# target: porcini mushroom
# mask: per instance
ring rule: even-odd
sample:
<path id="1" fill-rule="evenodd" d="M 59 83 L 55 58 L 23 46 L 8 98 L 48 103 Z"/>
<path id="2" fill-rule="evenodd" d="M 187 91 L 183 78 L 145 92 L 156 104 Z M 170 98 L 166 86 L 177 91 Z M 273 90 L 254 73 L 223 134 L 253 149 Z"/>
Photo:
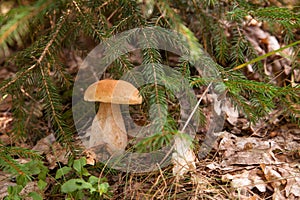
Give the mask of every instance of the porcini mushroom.
<path id="1" fill-rule="evenodd" d="M 94 83 L 87 88 L 84 95 L 84 101 L 96 101 L 100 102 L 99 109 L 92 123 L 89 143 L 88 148 L 90 148 L 99 145 L 106 145 L 108 151 L 112 154 L 116 154 L 124 152 L 125 148 L 127 145 L 127 135 L 122 115 L 120 109 L 120 104 L 130 104 L 128 105 L 141 104 L 142 102 L 142 98 L 139 94 L 139 90 L 131 84 L 125 81 L 121 80 L 114 80 L 106 79 Z"/>

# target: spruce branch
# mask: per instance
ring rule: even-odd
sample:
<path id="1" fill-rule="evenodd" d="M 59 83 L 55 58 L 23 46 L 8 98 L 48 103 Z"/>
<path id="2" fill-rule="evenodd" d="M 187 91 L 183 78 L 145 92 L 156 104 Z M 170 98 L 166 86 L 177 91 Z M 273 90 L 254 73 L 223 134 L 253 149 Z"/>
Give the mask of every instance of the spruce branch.
<path id="1" fill-rule="evenodd" d="M 9 152 L 10 157 L 11 156 L 15 156 L 23 158 L 38 159 L 42 159 L 42 157 L 39 153 L 32 150 L 20 147 L 11 147 L 1 146 L 0 148 L 3 153 L 6 154 Z"/>
<path id="2" fill-rule="evenodd" d="M 279 23 L 284 26 L 287 27 L 295 27 L 300 25 L 300 14 L 294 12 L 287 8 L 271 7 L 267 7 L 265 8 L 261 8 L 254 10 L 249 11 L 249 14 L 257 18 L 262 21 L 274 22 Z"/>
<path id="3" fill-rule="evenodd" d="M 295 104 L 299 104 L 299 88 L 285 87 L 282 88 L 271 84 L 243 79 L 238 77 L 232 77 L 225 82 L 226 87 L 228 91 L 227 94 L 229 98 L 237 108 L 243 111 L 250 121 L 255 123 L 261 118 L 267 116 L 270 112 L 276 108 L 284 109 L 287 113 L 292 114 L 296 114 L 299 112 L 292 106 Z"/>
<path id="4" fill-rule="evenodd" d="M 23 71 L 19 72 L 14 78 L 8 81 L 0 88 L 0 92 L 4 92 L 11 88 L 17 88 L 21 85 L 26 85 L 32 86 L 32 83 L 35 82 L 40 86 L 39 90 L 43 92 L 40 96 L 43 99 L 48 101 L 45 102 L 45 109 L 53 123 L 56 127 L 58 132 L 57 136 L 59 141 L 63 140 L 67 145 L 69 149 L 72 149 L 71 138 L 70 131 L 67 125 L 65 125 L 60 114 L 62 107 L 60 101 L 59 102 L 60 97 L 56 90 L 56 86 L 54 86 L 54 82 L 51 78 L 50 71 L 48 71 L 49 64 L 53 61 L 51 57 L 56 54 L 57 49 L 53 47 L 61 43 L 62 42 L 57 42 L 62 40 L 61 33 L 64 29 L 64 26 L 67 21 L 67 19 L 71 12 L 68 9 L 61 17 L 52 34 L 48 37 L 46 37 L 47 41 L 44 47 L 40 53 L 38 52 L 40 58 L 34 59 L 35 63 L 31 66 Z M 15 116 L 17 117 L 15 125 L 16 134 L 20 132 L 19 130 L 23 130 L 27 123 L 23 119 L 26 119 L 28 116 L 26 117 L 27 113 L 25 109 L 22 109 L 24 101 L 20 101 L 21 98 L 14 104 L 17 105 L 21 108 L 14 111 Z M 17 96 L 19 94 L 14 92 L 13 96 Z M 34 110 L 30 110 L 31 115 Z M 61 72 L 63 72 L 59 69 L 55 69 Z M 21 119 L 18 119 L 19 116 Z M 46 74 L 45 68 L 47 72 Z M 32 116 L 28 117 L 32 118 Z"/>
<path id="5" fill-rule="evenodd" d="M 205 94 L 206 96 L 206 92 L 207 94 L 212 84 L 212 82 L 210 82 L 206 89 L 201 96 L 201 98 L 200 98 L 190 114 L 187 120 L 184 125 L 180 131 L 180 132 L 184 132 L 186 128 L 190 122 L 192 118 L 197 110 L 204 96 Z"/>
<path id="6" fill-rule="evenodd" d="M 4 169 L 4 170 L 9 172 L 13 174 L 19 175 L 26 174 L 26 172 L 19 163 L 10 156 L 7 154 L 0 153 L 0 168 Z"/>
<path id="7" fill-rule="evenodd" d="M 167 108 L 166 95 L 164 89 L 160 87 L 162 78 L 164 76 L 165 76 L 164 72 L 160 63 L 161 63 L 161 57 L 159 52 L 155 49 L 150 48 L 150 45 L 149 48 L 144 50 L 143 51 L 144 55 L 143 64 L 148 66 L 142 71 L 143 75 L 149 79 L 148 81 L 152 86 L 150 90 L 152 90 L 149 101 L 150 105 L 155 106 L 155 110 L 151 111 L 154 112 L 158 115 L 155 120 L 159 120 L 157 121 L 160 127 L 164 125 L 162 120 L 166 119 L 167 115 Z M 146 35 L 145 38 L 147 38 Z"/>
<path id="8" fill-rule="evenodd" d="M 29 174 L 28 169 L 21 164 L 15 159 L 12 157 L 16 156 L 22 158 L 28 158 L 36 160 L 40 160 L 41 158 L 41 156 L 36 152 L 24 148 L 18 147 L 12 147 L 0 146 L 0 169 L 2 169 L 14 175 L 27 175 Z"/>
<path id="9" fill-rule="evenodd" d="M 6 89 L 17 81 L 22 77 L 24 77 L 30 72 L 38 66 L 40 66 L 42 62 L 46 57 L 47 53 L 49 52 L 49 48 L 52 46 L 56 39 L 61 29 L 62 28 L 67 16 L 71 13 L 70 12 L 69 10 L 63 18 L 62 16 L 62 20 L 57 27 L 56 30 L 49 41 L 46 45 L 42 52 L 40 56 L 33 65 L 28 68 L 20 73 L 19 73 L 11 80 L 2 86 L 0 88 L 0 92 L 2 92 L 4 93 Z"/>
<path id="10" fill-rule="evenodd" d="M 0 29 L 0 47 L 7 47 L 8 44 L 12 44 L 14 40 L 15 41 L 19 42 L 18 43 L 22 42 L 21 38 L 26 35 L 29 31 L 29 22 L 51 4 L 51 1 L 40 0 L 42 1 L 38 1 L 35 5 L 31 6 L 21 7 L 15 8 L 8 13 L 8 19 L 7 19 L 5 24 L 2 24 L 2 26 Z"/>
<path id="11" fill-rule="evenodd" d="M 55 87 L 53 87 L 52 82 L 54 82 L 49 80 L 49 76 L 45 74 L 43 67 L 40 64 L 40 70 L 42 77 L 43 84 L 42 85 L 44 88 L 46 93 L 47 103 L 49 103 L 51 112 L 50 111 L 50 116 L 55 125 L 57 126 L 58 130 L 58 138 L 62 137 L 64 143 L 65 142 L 66 143 L 68 148 L 72 149 L 72 144 L 70 140 L 70 131 L 66 130 L 67 127 L 66 126 L 62 126 L 64 125 L 62 119 L 61 121 L 61 116 L 59 113 L 61 109 L 60 108 L 60 102 L 58 101 L 59 97 L 55 90 Z"/>
<path id="12" fill-rule="evenodd" d="M 92 24 L 85 14 L 84 14 L 82 10 L 79 6 L 77 2 L 74 0 L 72 2 L 74 5 L 76 9 L 80 14 L 83 18 L 85 23 L 86 21 L 92 29 L 92 32 L 95 34 L 97 34 L 97 37 L 101 39 L 99 40 L 103 40 L 104 38 L 97 28 L 96 28 L 94 24 Z"/>
<path id="13" fill-rule="evenodd" d="M 283 51 L 283 50 L 297 45 L 300 44 L 300 40 L 297 41 L 285 46 L 273 51 L 271 51 L 261 56 L 259 56 L 245 63 L 239 65 L 229 70 L 230 71 L 228 72 L 237 70 L 241 69 L 250 64 L 253 64 L 266 58 L 279 52 Z"/>

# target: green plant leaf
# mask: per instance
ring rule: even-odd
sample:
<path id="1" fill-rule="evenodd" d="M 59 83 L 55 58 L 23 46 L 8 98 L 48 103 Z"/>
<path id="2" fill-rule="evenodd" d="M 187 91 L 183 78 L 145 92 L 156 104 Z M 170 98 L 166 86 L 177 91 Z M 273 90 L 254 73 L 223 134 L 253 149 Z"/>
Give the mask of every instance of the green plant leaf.
<path id="1" fill-rule="evenodd" d="M 108 192 L 109 188 L 109 185 L 106 181 L 105 183 L 101 183 L 98 188 L 100 195 L 106 194 Z"/>
<path id="2" fill-rule="evenodd" d="M 99 182 L 99 178 L 95 176 L 94 177 L 93 175 L 89 177 L 88 182 L 92 184 L 93 185 L 98 183 Z"/>
<path id="3" fill-rule="evenodd" d="M 55 177 L 55 179 L 59 179 L 60 178 L 71 171 L 73 169 L 71 167 L 65 166 L 57 170 Z"/>
<path id="4" fill-rule="evenodd" d="M 24 165 L 30 172 L 31 175 L 36 175 L 40 173 L 41 171 L 39 164 L 40 164 L 39 161 L 33 160 L 29 162 L 24 164 Z"/>
<path id="5" fill-rule="evenodd" d="M 21 200 L 21 197 L 18 195 L 10 195 L 6 197 L 5 196 L 4 200 Z"/>
<path id="6" fill-rule="evenodd" d="M 40 166 L 39 166 L 41 170 L 39 174 L 38 173 L 38 178 L 41 180 L 45 180 L 49 171 L 49 170 L 46 166 L 41 163 L 40 162 Z"/>
<path id="7" fill-rule="evenodd" d="M 30 179 L 29 176 L 24 175 L 26 174 L 21 174 L 23 175 L 20 175 L 16 177 L 16 182 L 17 184 L 22 186 L 25 187 Z"/>
<path id="8" fill-rule="evenodd" d="M 82 175 L 85 176 L 89 176 L 90 174 L 86 168 L 82 168 Z"/>
<path id="9" fill-rule="evenodd" d="M 38 182 L 38 188 L 41 190 L 45 189 L 46 185 L 47 187 L 47 182 L 45 182 L 45 181 L 40 179 Z"/>
<path id="10" fill-rule="evenodd" d="M 39 194 L 36 192 L 31 192 L 30 191 L 29 196 L 33 198 L 33 200 L 43 200 L 43 197 Z"/>
<path id="11" fill-rule="evenodd" d="M 87 182 L 82 179 L 71 179 L 64 183 L 61 187 L 61 191 L 64 193 L 70 193 L 76 191 L 76 190 L 89 189 L 91 193 L 97 190 L 94 188 L 93 188 L 92 184 Z"/>
<path id="12" fill-rule="evenodd" d="M 87 165 L 86 164 L 86 159 L 85 158 L 81 158 L 79 159 L 74 161 L 73 166 L 74 169 L 81 175 L 82 174 L 82 170 L 83 166 Z"/>

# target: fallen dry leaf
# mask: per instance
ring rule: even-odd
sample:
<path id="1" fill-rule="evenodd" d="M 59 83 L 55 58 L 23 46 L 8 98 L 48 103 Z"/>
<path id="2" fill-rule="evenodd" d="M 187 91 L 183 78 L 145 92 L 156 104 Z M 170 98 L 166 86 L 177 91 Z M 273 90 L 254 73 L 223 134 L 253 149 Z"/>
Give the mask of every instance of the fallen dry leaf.
<path id="1" fill-rule="evenodd" d="M 8 113 L 0 113 L 0 132 L 6 134 L 10 132 L 12 128 L 12 124 L 13 120 L 12 115 Z"/>
<path id="2" fill-rule="evenodd" d="M 67 164 L 68 162 L 68 158 L 66 149 L 65 149 L 58 143 L 57 143 L 53 134 L 51 134 L 46 137 L 37 142 L 37 143 L 33 148 L 33 150 L 37 151 L 41 154 L 45 154 L 46 156 L 46 160 L 47 160 L 49 165 L 49 169 L 54 169 L 57 165 L 58 162 L 60 162 L 64 164 Z"/>
<path id="3" fill-rule="evenodd" d="M 185 173 L 190 172 L 194 172 L 196 169 L 196 163 L 197 159 L 191 147 L 191 141 L 190 141 L 186 138 L 184 136 L 176 135 L 174 141 L 174 152 L 172 155 L 173 171 L 173 175 L 178 176 L 183 176 Z"/>
<path id="4" fill-rule="evenodd" d="M 228 99 L 225 101 L 225 105 L 222 108 L 226 115 L 228 117 L 226 118 L 228 122 L 232 125 L 236 125 L 236 124 L 238 120 L 239 114 L 238 110 L 234 107 Z"/>
<path id="5" fill-rule="evenodd" d="M 84 154 L 86 158 L 86 164 L 91 165 L 95 165 L 96 160 L 97 158 L 95 152 L 90 150 L 86 150 L 83 152 L 83 156 Z"/>
<path id="6" fill-rule="evenodd" d="M 51 150 L 51 146 L 55 141 L 55 136 L 52 134 L 49 135 L 44 138 L 43 138 L 37 142 L 37 144 L 31 149 L 37 151 L 42 154 L 50 153 L 48 152 Z"/>
<path id="7" fill-rule="evenodd" d="M 261 192 L 265 192 L 266 190 L 267 185 L 264 181 L 262 177 L 260 177 L 257 173 L 258 170 L 257 169 L 255 170 L 248 170 L 244 171 L 241 173 L 233 175 L 229 174 L 227 174 L 223 175 L 221 179 L 222 179 L 223 182 L 230 182 L 231 186 L 240 190 L 245 194 L 245 193 L 248 194 L 248 191 L 254 188 L 255 187 Z"/>
<path id="8" fill-rule="evenodd" d="M 7 188 L 9 186 L 13 186 L 17 184 L 15 182 L 14 184 L 11 180 L 11 174 L 5 173 L 7 172 L 0 171 L 0 183 L 1 181 L 0 188 L 0 199 L 4 199 L 4 197 L 8 195 Z"/>
<path id="9" fill-rule="evenodd" d="M 68 158 L 66 149 L 63 148 L 59 143 L 55 142 L 51 147 L 51 151 L 46 154 L 46 158 L 49 164 L 48 168 L 51 169 L 55 169 L 53 168 L 57 167 L 57 163 L 59 162 L 65 165 L 69 164 L 68 163 Z"/>
<path id="10" fill-rule="evenodd" d="M 248 17 L 247 20 L 248 21 L 245 25 L 245 34 L 247 39 L 251 44 L 258 55 L 263 55 L 267 53 L 278 49 L 284 46 L 284 44 L 280 44 L 278 40 L 275 36 L 270 34 L 268 31 L 263 28 L 262 23 L 255 22 L 255 21 L 252 17 Z M 263 60 L 262 59 L 265 74 L 272 77 L 272 82 L 278 85 L 283 85 L 284 82 L 288 75 L 292 74 L 291 61 L 294 54 L 292 48 L 287 48 Z M 248 65 L 247 68 L 249 75 L 256 80 L 260 80 L 262 76 L 259 72 L 255 72 L 252 68 L 252 65 Z"/>
<path id="11" fill-rule="evenodd" d="M 282 177 L 286 178 L 286 185 L 284 189 L 286 198 L 290 198 L 292 199 L 294 197 L 300 198 L 300 173 L 298 169 L 289 165 L 290 164 L 286 164 L 281 167 L 278 168 L 279 173 L 283 176 Z"/>
<path id="12" fill-rule="evenodd" d="M 273 152 L 275 150 L 281 150 L 281 147 L 275 142 L 271 140 L 263 141 L 259 138 L 249 137 L 238 137 L 234 135 L 227 132 L 223 132 L 221 136 L 221 140 L 219 144 L 219 150 L 223 157 L 222 166 L 227 167 L 231 165 L 237 165 L 235 164 L 244 165 L 257 165 L 262 163 L 269 164 L 279 164 L 282 163 L 278 161 Z"/>
<path id="13" fill-rule="evenodd" d="M 264 176 L 268 183 L 272 188 L 274 192 L 272 198 L 275 199 L 299 199 L 300 195 L 300 173 L 298 169 L 295 169 L 291 167 L 287 162 L 286 164 L 279 166 L 281 167 L 273 166 L 267 166 L 262 164 L 261 166 L 263 173 L 264 171 Z"/>

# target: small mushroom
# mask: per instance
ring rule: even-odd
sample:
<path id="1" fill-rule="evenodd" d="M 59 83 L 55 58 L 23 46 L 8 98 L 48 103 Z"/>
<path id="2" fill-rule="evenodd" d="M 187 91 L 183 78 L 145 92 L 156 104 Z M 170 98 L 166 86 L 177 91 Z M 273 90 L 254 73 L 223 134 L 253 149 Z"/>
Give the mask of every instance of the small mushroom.
<path id="1" fill-rule="evenodd" d="M 139 94 L 139 91 L 131 84 L 125 81 L 121 80 L 114 80 L 106 79 L 94 83 L 87 88 L 84 95 L 84 101 L 96 101 L 100 102 L 99 109 L 92 123 L 89 143 L 87 148 L 90 148 L 99 145 L 106 145 L 108 152 L 112 154 L 116 154 L 124 152 L 125 148 L 127 145 L 127 135 L 122 115 L 120 109 L 120 104 L 130 104 L 128 105 L 141 104 L 142 102 L 142 98 Z"/>

